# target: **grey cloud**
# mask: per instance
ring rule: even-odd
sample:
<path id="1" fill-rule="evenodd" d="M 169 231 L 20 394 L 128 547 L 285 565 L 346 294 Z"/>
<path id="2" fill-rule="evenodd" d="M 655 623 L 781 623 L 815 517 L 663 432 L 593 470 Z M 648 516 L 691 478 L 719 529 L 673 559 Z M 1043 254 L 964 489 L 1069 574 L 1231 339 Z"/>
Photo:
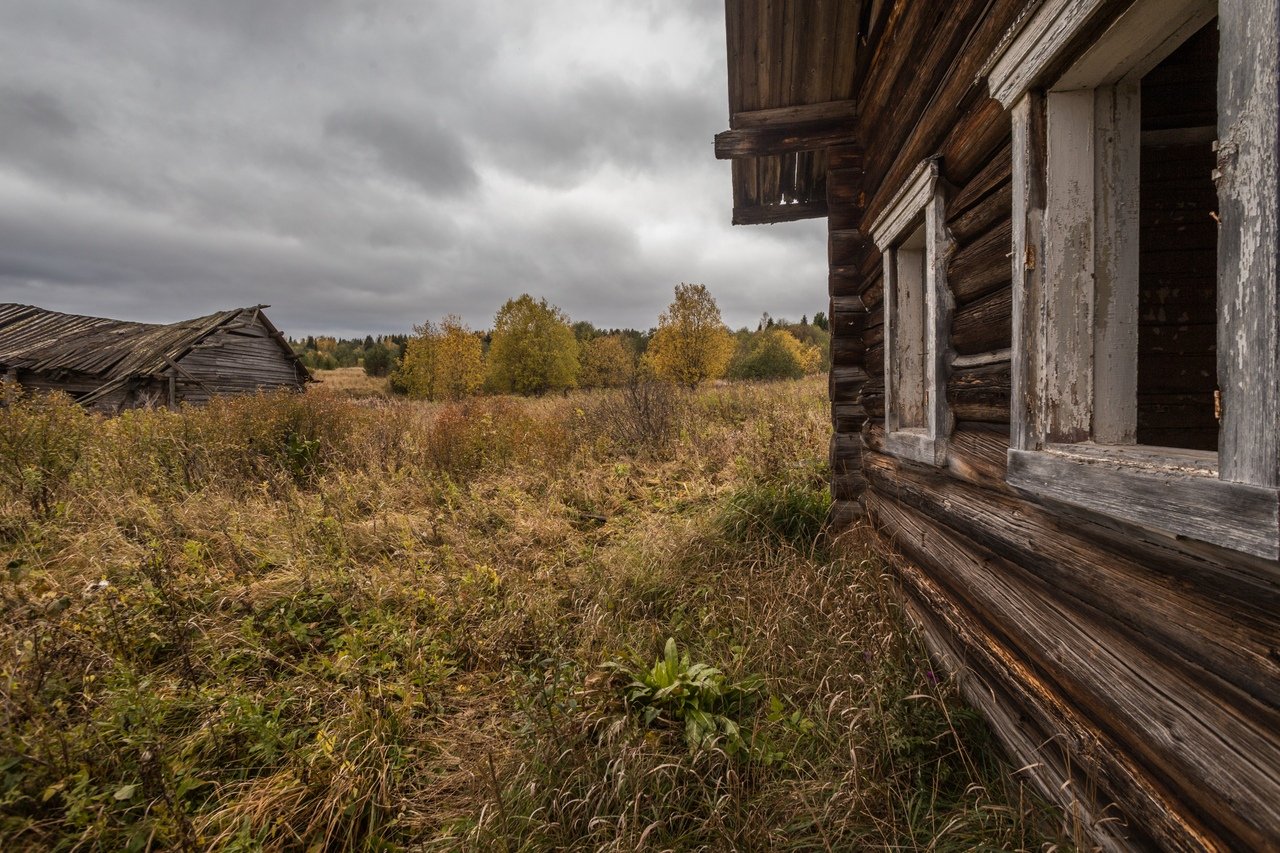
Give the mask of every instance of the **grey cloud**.
<path id="1" fill-rule="evenodd" d="M 384 169 L 390 173 L 413 182 L 426 191 L 455 195 L 476 187 L 478 179 L 459 138 L 429 116 L 422 116 L 412 119 L 389 112 L 364 107 L 342 109 L 325 118 L 324 129 L 327 136 L 352 141 L 370 150 Z"/>
<path id="2" fill-rule="evenodd" d="M 13 135 L 19 133 L 35 138 L 43 138 L 46 142 L 51 138 L 64 138 L 76 136 L 82 123 L 76 120 L 62 101 L 51 93 L 37 90 L 27 90 L 10 86 L 0 87 L 0 128 L 5 128 L 5 136 L 12 141 Z"/>
<path id="3" fill-rule="evenodd" d="M 722 4 L 717 0 L 538 0 L 380 0 L 376 5 L 335 0 L 8 0 L 0 5 L 0 251 L 0 300 L 20 299 L 62 310 L 168 320 L 240 302 L 269 302 L 287 332 L 405 331 L 416 322 L 456 311 L 477 327 L 488 324 L 501 301 L 524 290 L 545 296 L 576 316 L 604 325 L 650 326 L 680 280 L 708 283 L 731 324 L 753 323 L 759 313 L 811 315 L 825 294 L 821 223 L 731 230 L 728 168 L 712 158 L 711 138 L 725 123 Z"/>
<path id="4" fill-rule="evenodd" d="M 707 153 L 718 122 L 713 100 L 704 93 L 667 86 L 646 89 L 613 74 L 584 79 L 572 88 L 532 101 L 521 92 L 498 96 L 502 107 L 485 115 L 481 141 L 504 167 L 528 178 L 562 186 L 588 175 L 606 163 L 630 170 L 660 167 L 673 160 L 693 160 Z"/>

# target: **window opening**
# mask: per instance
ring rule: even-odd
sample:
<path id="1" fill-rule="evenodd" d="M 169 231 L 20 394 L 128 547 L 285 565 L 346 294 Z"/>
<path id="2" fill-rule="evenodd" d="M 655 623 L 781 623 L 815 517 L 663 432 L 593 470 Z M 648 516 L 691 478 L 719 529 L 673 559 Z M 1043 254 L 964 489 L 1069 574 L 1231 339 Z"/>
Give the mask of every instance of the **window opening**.
<path id="1" fill-rule="evenodd" d="M 1195 450 L 1217 451 L 1219 431 L 1215 405 L 1217 386 L 1217 191 L 1212 177 L 1216 157 L 1218 29 L 1215 18 L 1143 77 L 1141 83 L 1141 117 L 1137 409 L 1137 443 Z"/>

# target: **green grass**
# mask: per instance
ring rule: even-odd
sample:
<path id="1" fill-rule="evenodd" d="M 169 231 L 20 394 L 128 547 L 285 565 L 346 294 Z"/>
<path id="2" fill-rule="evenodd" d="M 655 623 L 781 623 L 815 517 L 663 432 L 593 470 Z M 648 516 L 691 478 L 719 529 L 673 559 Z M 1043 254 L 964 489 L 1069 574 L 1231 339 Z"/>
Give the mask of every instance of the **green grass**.
<path id="1" fill-rule="evenodd" d="M 96 419 L 58 399 L 26 401 L 0 410 L 0 560 L 0 708 L 0 845 L 5 849 L 437 850 L 662 849 L 1042 849 L 1054 817 L 1020 791 L 979 721 L 904 624 L 883 564 L 856 541 L 833 546 L 824 536 L 827 409 L 818 380 L 722 386 L 689 395 L 668 391 L 432 406 L 399 402 L 367 406 L 320 394 L 228 400 L 200 409 Z"/>

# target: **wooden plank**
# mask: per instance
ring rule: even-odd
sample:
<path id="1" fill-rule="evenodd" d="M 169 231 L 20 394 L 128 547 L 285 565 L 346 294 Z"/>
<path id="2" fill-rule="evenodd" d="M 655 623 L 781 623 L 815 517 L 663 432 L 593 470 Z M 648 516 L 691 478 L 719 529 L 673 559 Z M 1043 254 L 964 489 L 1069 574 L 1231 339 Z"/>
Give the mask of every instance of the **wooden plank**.
<path id="1" fill-rule="evenodd" d="M 1265 486 L 1280 486 L 1280 360 L 1280 293 L 1277 245 L 1280 240 L 1280 201 L 1277 154 L 1280 149 L 1280 71 L 1276 58 L 1280 51 L 1280 4 L 1277 0 L 1253 0 L 1247 3 L 1222 3 L 1219 25 L 1221 56 L 1230 58 L 1231 70 L 1219 72 L 1218 132 L 1220 138 L 1217 177 L 1221 223 L 1218 257 L 1219 315 L 1224 326 L 1217 355 L 1224 400 L 1220 442 L 1223 479 Z"/>
<path id="2" fill-rule="evenodd" d="M 1043 432 L 1038 389 L 1040 370 L 1032 358 L 1040 349 L 1043 332 L 1038 307 L 1043 298 L 1044 278 L 1042 260 L 1044 252 L 1044 104 L 1042 95 L 1031 93 L 1019 100 L 1012 110 L 1012 183 L 1013 193 L 1011 279 L 1015 284 L 1012 290 L 1011 446 L 1020 449 L 1039 448 Z"/>
<path id="3" fill-rule="evenodd" d="M 715 136 L 715 155 L 717 159 L 734 159 L 752 157 L 763 157 L 825 148 L 834 145 L 851 144 L 857 141 L 853 122 L 846 120 L 833 121 L 809 122 L 781 127 L 761 127 L 722 131 Z"/>
<path id="4" fill-rule="evenodd" d="M 833 297 L 860 296 L 863 291 L 865 283 L 863 278 L 855 266 L 847 265 L 843 266 L 830 266 L 829 271 L 829 295 Z"/>
<path id="5" fill-rule="evenodd" d="M 814 123 L 846 123 L 857 115 L 857 100 L 837 100 L 818 103 L 799 104 L 767 109 L 737 112 L 732 114 L 730 128 L 736 130 L 764 128 L 770 129 L 787 128 L 796 125 L 804 125 Z"/>
<path id="6" fill-rule="evenodd" d="M 1160 465 L 1145 466 L 1136 460 L 1116 458 L 1111 465 L 1068 455 L 1070 445 L 1059 445 L 1056 452 L 1009 451 L 1009 483 L 1035 496 L 1060 501 L 1141 526 L 1199 540 L 1270 559 L 1280 559 L 1280 500 L 1276 489 L 1226 481 Z"/>
<path id="7" fill-rule="evenodd" d="M 756 205 L 749 207 L 734 207 L 732 215 L 732 225 L 772 224 L 824 217 L 828 215 L 828 207 L 825 201 L 801 203 Z"/>

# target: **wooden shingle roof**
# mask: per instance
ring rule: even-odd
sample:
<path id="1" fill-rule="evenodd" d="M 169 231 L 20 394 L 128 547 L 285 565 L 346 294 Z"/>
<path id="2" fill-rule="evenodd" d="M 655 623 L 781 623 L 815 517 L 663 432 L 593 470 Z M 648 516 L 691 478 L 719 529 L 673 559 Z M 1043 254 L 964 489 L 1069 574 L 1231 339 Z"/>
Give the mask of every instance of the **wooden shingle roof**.
<path id="1" fill-rule="evenodd" d="M 291 359 L 298 360 L 279 332 L 260 313 L 262 306 L 232 309 L 170 324 L 152 324 L 60 313 L 28 305 L 0 303 L 0 370 L 16 368 L 49 375 L 82 374 L 110 381 L 166 375 L 172 366 L 202 341 L 246 312 L 254 312 Z"/>

